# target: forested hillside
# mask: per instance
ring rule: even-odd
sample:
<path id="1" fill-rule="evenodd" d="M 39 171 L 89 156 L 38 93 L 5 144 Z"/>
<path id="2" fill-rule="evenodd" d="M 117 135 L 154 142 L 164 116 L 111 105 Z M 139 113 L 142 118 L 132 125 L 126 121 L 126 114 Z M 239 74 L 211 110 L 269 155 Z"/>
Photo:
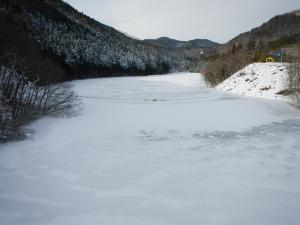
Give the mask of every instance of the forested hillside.
<path id="1" fill-rule="evenodd" d="M 188 62 L 183 56 L 167 49 L 151 45 L 129 37 L 122 33 L 112 28 L 98 22 L 80 13 L 67 4 L 60 0 L 2 0 L 0 4 L 1 30 L 0 44 L 1 52 L 11 51 L 16 53 L 19 60 L 26 60 L 30 68 L 31 72 L 30 76 L 36 76 L 45 81 L 58 81 L 67 79 L 128 74 L 140 75 L 160 73 L 166 73 L 173 70 L 181 70 Z"/>

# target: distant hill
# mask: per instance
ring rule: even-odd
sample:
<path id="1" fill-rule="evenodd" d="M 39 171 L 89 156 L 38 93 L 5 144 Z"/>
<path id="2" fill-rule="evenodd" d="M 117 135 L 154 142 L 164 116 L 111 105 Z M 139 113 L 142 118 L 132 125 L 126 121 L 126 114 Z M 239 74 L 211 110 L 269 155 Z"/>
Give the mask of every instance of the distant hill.
<path id="1" fill-rule="evenodd" d="M 188 61 L 188 65 L 186 67 L 189 71 L 194 72 L 199 72 L 207 62 L 207 59 L 214 55 L 220 44 L 206 39 L 198 39 L 187 41 L 181 41 L 169 38 L 170 37 L 163 37 L 156 39 L 145 39 L 144 42 L 153 46 L 173 50 L 178 55 L 183 55 L 186 60 Z"/>
<path id="2" fill-rule="evenodd" d="M 243 46 L 249 45 L 253 45 L 253 47 L 257 47 L 259 45 L 264 44 L 268 44 L 272 42 L 281 41 L 283 45 L 284 44 L 291 44 L 299 40 L 300 30 L 300 10 L 296 10 L 285 14 L 276 16 L 270 19 L 268 22 L 264 23 L 259 27 L 255 28 L 250 31 L 241 34 L 231 40 L 227 44 L 221 45 L 220 50 L 226 51 L 234 45 L 239 44 Z M 283 43 L 284 41 L 287 43 Z M 274 46 L 275 48 L 278 46 Z"/>
<path id="3" fill-rule="evenodd" d="M 144 42 L 153 44 L 154 45 L 162 47 L 173 48 L 184 48 L 188 49 L 203 48 L 209 48 L 213 49 L 219 46 L 219 44 L 215 42 L 205 39 L 196 39 L 188 41 L 181 41 L 173 39 L 166 37 L 161 37 L 157 39 L 145 39 Z"/>

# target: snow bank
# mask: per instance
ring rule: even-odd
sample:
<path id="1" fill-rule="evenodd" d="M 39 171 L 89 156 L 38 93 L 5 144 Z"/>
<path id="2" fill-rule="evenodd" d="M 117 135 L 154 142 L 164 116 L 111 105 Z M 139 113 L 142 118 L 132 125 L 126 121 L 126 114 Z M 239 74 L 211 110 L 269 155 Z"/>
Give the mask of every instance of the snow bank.
<path id="1" fill-rule="evenodd" d="M 288 97 L 277 94 L 285 89 L 286 89 L 288 85 L 286 64 L 282 63 L 255 63 L 249 65 L 243 69 L 239 71 L 223 82 L 216 87 L 216 89 L 227 92 L 237 94 L 254 97 L 283 100 L 286 101 L 290 101 Z"/>

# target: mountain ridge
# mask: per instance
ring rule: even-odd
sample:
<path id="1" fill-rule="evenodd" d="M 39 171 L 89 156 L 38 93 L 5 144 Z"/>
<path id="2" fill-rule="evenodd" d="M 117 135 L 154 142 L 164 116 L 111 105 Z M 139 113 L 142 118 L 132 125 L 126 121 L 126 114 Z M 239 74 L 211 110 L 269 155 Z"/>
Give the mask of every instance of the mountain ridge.
<path id="1" fill-rule="evenodd" d="M 209 48 L 213 49 L 219 46 L 219 44 L 215 42 L 211 41 L 207 39 L 194 39 L 186 41 L 182 41 L 175 39 L 174 39 L 167 37 L 160 37 L 156 39 L 144 39 L 144 42 L 153 44 L 161 47 L 174 48 L 188 48 L 186 49 L 193 48 Z"/>
<path id="2" fill-rule="evenodd" d="M 280 38 L 284 36 L 299 35 L 300 33 L 300 9 L 296 10 L 275 16 L 263 23 L 259 26 L 254 28 L 249 31 L 244 32 L 238 35 L 224 44 L 219 47 L 222 49 L 226 46 L 234 44 L 239 41 L 242 44 L 247 44 L 251 39 L 255 40 L 268 41 L 272 41 Z"/>

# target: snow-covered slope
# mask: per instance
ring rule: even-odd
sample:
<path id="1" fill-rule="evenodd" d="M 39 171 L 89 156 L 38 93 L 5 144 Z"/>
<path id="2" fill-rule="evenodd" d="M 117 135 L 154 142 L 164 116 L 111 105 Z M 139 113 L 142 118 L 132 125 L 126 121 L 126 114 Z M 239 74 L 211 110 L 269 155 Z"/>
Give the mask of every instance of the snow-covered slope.
<path id="1" fill-rule="evenodd" d="M 230 93 L 239 94 L 247 96 L 282 100 L 289 101 L 290 98 L 277 94 L 287 88 L 288 84 L 286 64 L 282 63 L 255 63 L 249 65 L 243 69 L 239 71 L 223 82 L 216 87 L 216 89 Z"/>

